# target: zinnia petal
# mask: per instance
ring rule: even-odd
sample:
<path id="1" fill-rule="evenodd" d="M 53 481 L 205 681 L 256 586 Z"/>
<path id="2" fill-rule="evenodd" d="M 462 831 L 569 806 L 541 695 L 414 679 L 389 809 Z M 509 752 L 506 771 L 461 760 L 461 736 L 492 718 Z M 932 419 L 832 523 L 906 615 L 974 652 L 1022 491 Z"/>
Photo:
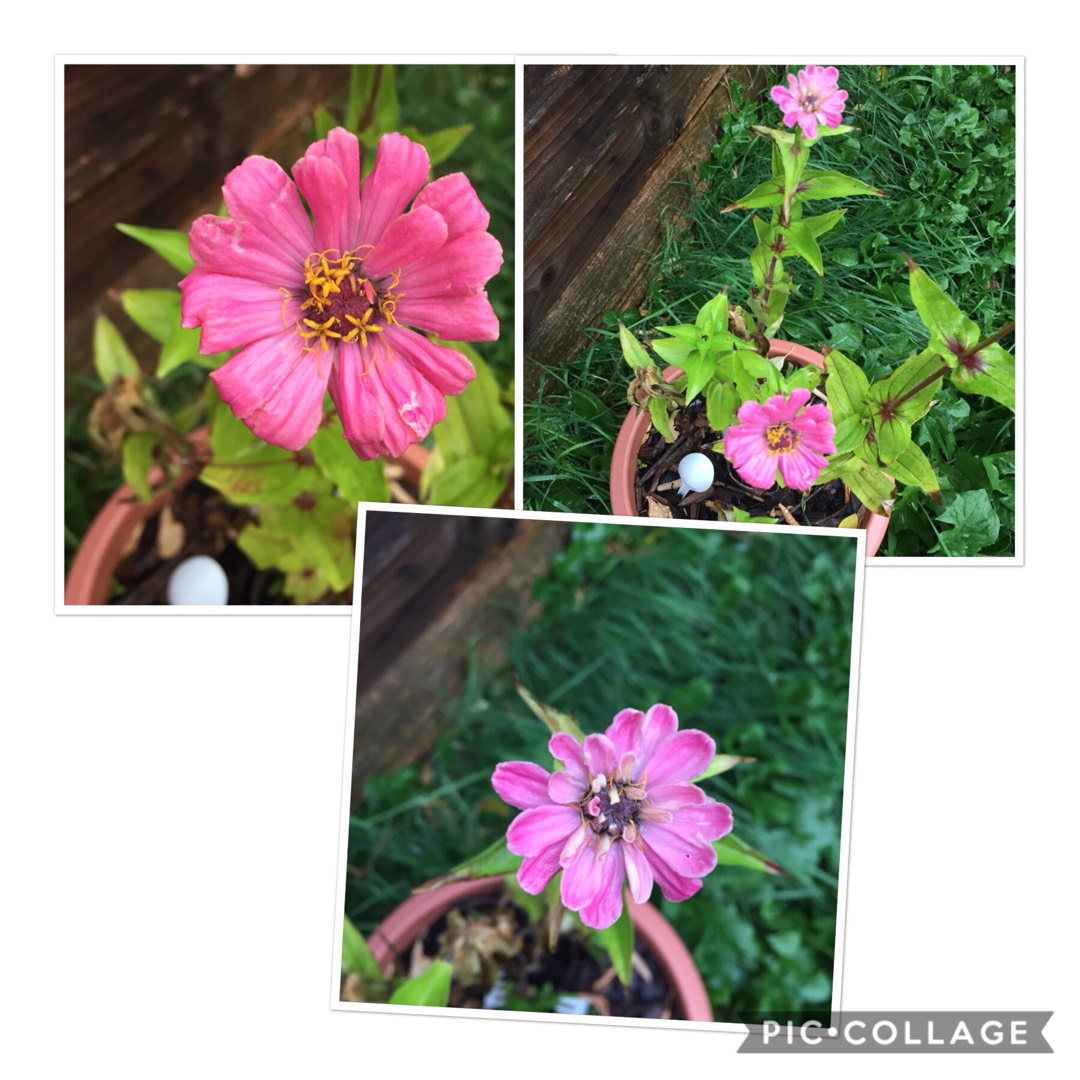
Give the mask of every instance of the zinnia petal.
<path id="1" fill-rule="evenodd" d="M 231 217 L 256 230 L 269 241 L 301 264 L 311 250 L 312 228 L 294 183 L 275 161 L 257 155 L 249 157 L 227 175 L 223 187 L 223 199 Z"/>
<path id="2" fill-rule="evenodd" d="M 362 244 L 378 245 L 390 223 L 400 214 L 424 184 L 428 176 L 430 163 L 426 148 L 397 133 L 389 133 L 382 136 L 378 144 L 373 170 L 364 182 L 360 198 L 360 222 L 357 237 Z"/>
<path id="3" fill-rule="evenodd" d="M 603 929 L 614 924 L 622 913 L 623 905 L 622 891 L 625 874 L 623 859 L 623 852 L 626 847 L 624 843 L 614 843 L 601 862 L 601 874 L 598 886 L 591 899 L 579 909 L 579 917 L 584 925 L 596 929 Z"/>
<path id="4" fill-rule="evenodd" d="M 526 809 L 548 803 L 547 787 L 550 774 L 537 764 L 520 761 L 498 763 L 492 777 L 492 784 L 494 789 L 505 802 L 520 809 Z"/>
<path id="5" fill-rule="evenodd" d="M 553 844 L 562 843 L 580 826 L 580 816 L 574 808 L 552 804 L 548 804 L 527 809 L 517 816 L 511 824 L 507 833 L 507 844 L 510 851 L 517 855 L 534 856 Z"/>
<path id="6" fill-rule="evenodd" d="M 448 240 L 466 233 L 481 233 L 487 230 L 490 218 L 468 178 L 462 173 L 454 173 L 435 180 L 424 188 L 414 200 L 413 207 L 429 206 L 443 217 L 448 227 Z"/>

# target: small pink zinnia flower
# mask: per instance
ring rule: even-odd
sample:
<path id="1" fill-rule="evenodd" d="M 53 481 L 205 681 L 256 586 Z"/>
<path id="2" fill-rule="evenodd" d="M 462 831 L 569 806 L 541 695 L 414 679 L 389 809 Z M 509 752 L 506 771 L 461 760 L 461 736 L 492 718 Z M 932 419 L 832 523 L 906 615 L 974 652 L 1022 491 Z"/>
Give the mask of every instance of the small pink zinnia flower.
<path id="1" fill-rule="evenodd" d="M 723 439 L 725 454 L 743 480 L 757 488 L 768 489 L 774 486 L 778 467 L 785 486 L 800 491 L 808 491 L 827 464 L 824 454 L 835 453 L 835 430 L 827 405 L 817 404 L 804 408 L 811 395 L 807 388 L 793 389 L 790 396 L 776 395 L 763 404 L 752 401 L 744 402 L 737 412 L 739 423 L 728 428 Z"/>
<path id="2" fill-rule="evenodd" d="M 732 831 L 732 812 L 689 781 L 704 771 L 715 755 L 715 742 L 700 730 L 678 731 L 678 717 L 670 707 L 657 703 L 646 714 L 629 708 L 618 713 L 604 734 L 588 734 L 583 745 L 566 732 L 553 735 L 549 742 L 550 753 L 566 767 L 551 773 L 531 762 L 500 763 L 491 778 L 495 790 L 507 803 L 523 810 L 508 828 L 507 845 L 512 853 L 525 856 L 516 876 L 525 891 L 538 895 L 561 868 L 561 900 L 567 908 L 578 912 L 583 924 L 600 930 L 613 924 L 622 912 L 624 879 L 635 902 L 645 903 L 655 882 L 668 900 L 684 900 L 701 889 L 701 878 L 715 867 L 717 859 L 711 842 Z"/>
<path id="3" fill-rule="evenodd" d="M 465 175 L 456 173 L 427 184 L 430 165 L 425 147 L 397 133 L 381 137 L 372 171 L 361 187 L 358 137 L 339 127 L 311 146 L 293 168 L 294 183 L 276 163 L 262 156 L 250 156 L 227 176 L 222 193 L 229 216 L 204 215 L 191 226 L 190 249 L 197 267 L 181 282 L 183 327 L 201 326 L 200 348 L 204 354 L 239 348 L 239 352 L 211 375 L 221 396 L 259 438 L 292 451 L 302 448 L 319 428 L 327 389 L 338 410 L 347 440 L 361 459 L 400 454 L 446 415 L 446 395 L 460 393 L 476 371 L 459 351 L 433 343 L 404 323 L 451 340 L 496 340 L 500 327 L 483 287 L 502 265 L 502 246 L 486 230 L 490 218 Z"/>
<path id="4" fill-rule="evenodd" d="M 805 135 L 811 139 L 817 137 L 817 123 L 823 123 L 830 128 L 836 128 L 840 123 L 847 92 L 837 88 L 838 70 L 832 66 L 824 68 L 816 65 L 809 65 L 798 73 L 798 77 L 791 74 L 787 76 L 789 87 L 778 85 L 771 88 L 771 96 L 783 111 L 783 123 L 790 128 L 798 123 Z"/>

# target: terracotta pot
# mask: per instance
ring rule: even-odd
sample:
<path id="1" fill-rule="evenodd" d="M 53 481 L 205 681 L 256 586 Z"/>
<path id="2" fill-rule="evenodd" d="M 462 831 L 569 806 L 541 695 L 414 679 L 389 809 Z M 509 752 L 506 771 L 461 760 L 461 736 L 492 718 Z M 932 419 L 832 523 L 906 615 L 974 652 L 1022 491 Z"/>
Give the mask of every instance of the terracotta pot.
<path id="1" fill-rule="evenodd" d="M 496 876 L 447 885 L 431 891 L 412 895 L 385 919 L 369 938 L 368 943 L 385 976 L 391 973 L 395 958 L 405 953 L 420 936 L 454 905 L 484 896 L 497 896 L 504 889 L 504 878 Z M 713 1016 L 706 988 L 688 950 L 671 925 L 652 904 L 640 905 L 630 902 L 629 906 L 636 933 L 652 953 L 674 993 L 675 1007 L 681 1019 L 712 1022 Z"/>
<path id="2" fill-rule="evenodd" d="M 621 426 L 613 452 L 610 476 L 610 495 L 613 515 L 638 517 L 637 493 L 635 487 L 638 451 L 651 426 L 651 418 L 648 411 L 631 408 Z M 774 339 L 770 344 L 769 357 L 781 356 L 804 365 L 812 365 L 824 371 L 824 356 L 805 346 Z M 866 556 L 876 555 L 888 526 L 888 517 L 870 513 L 866 526 Z M 663 374 L 664 379 L 670 382 L 683 373 L 675 367 L 667 367 Z"/>
<path id="3" fill-rule="evenodd" d="M 142 502 L 129 485 L 123 483 L 109 498 L 98 513 L 77 549 L 65 582 L 65 605 L 98 605 L 107 603 L 110 584 L 117 566 L 140 526 L 159 512 L 172 497 L 174 489 L 163 491 L 148 504 Z M 428 450 L 415 443 L 393 462 L 403 467 L 406 482 L 414 486 L 418 484 L 420 473 L 427 459 Z M 191 437 L 197 448 L 206 449 L 208 434 L 206 427 L 193 432 Z M 164 472 L 156 465 L 149 475 L 151 489 L 164 481 Z M 195 473 L 189 469 L 181 472 L 177 488 L 189 482 Z"/>

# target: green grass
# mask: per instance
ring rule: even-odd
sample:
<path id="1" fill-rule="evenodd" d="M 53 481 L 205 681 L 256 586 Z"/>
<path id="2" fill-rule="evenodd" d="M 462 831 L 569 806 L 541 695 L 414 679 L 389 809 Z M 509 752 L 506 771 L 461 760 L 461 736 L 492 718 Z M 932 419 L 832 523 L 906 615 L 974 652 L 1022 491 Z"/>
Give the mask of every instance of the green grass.
<path id="1" fill-rule="evenodd" d="M 973 66 L 841 68 L 841 84 L 849 92 L 846 120 L 860 127 L 858 133 L 822 140 L 813 150 L 813 167 L 834 168 L 882 188 L 889 197 L 822 201 L 820 210 L 848 205 L 843 222 L 822 238 L 826 276 L 820 280 L 803 260 L 790 260 L 798 287 L 779 336 L 813 345 L 825 341 L 858 361 L 873 380 L 924 345 L 927 334 L 909 299 L 904 254 L 913 258 L 989 333 L 1013 317 L 1015 302 L 1015 75 L 1011 68 Z M 541 367 L 546 377 L 545 394 L 525 404 L 525 504 L 528 508 L 593 513 L 607 513 L 606 479 L 596 475 L 625 414 L 626 367 L 616 343 L 619 317 L 643 337 L 665 323 L 691 322 L 697 309 L 726 284 L 734 302 L 744 302 L 752 285 L 747 257 L 754 240 L 750 213 L 721 210 L 769 176 L 769 143 L 750 132 L 751 123 L 779 124 L 776 107 L 768 99 L 746 100 L 736 86 L 734 109 L 700 174 L 706 189 L 692 198 L 688 228 L 667 227 L 664 248 L 642 289 L 646 316 L 636 310 L 608 313 L 587 349 L 567 365 Z M 935 467 L 945 499 L 940 508 L 915 488 L 901 488 L 882 555 L 1010 555 L 1015 551 L 1014 420 L 1005 408 L 978 396 L 964 396 L 947 384 L 931 414 L 916 427 L 916 439 Z M 586 416 L 575 405 L 575 392 L 584 390 L 601 400 L 606 409 Z M 768 86 L 781 76 L 775 71 L 764 80 Z"/>
<path id="2" fill-rule="evenodd" d="M 533 588 L 543 611 L 523 630 L 508 611 L 509 670 L 472 669 L 465 693 L 442 708 L 445 732 L 430 755 L 399 772 L 371 778 L 350 827 L 346 911 L 362 931 L 370 931 L 417 884 L 448 869 L 503 835 L 515 812 L 493 794 L 489 776 L 499 760 L 547 761 L 547 734 L 512 689 L 515 675 L 541 700 L 574 714 L 586 732 L 603 730 L 618 710 L 666 702 L 679 711 L 681 726 L 705 729 L 721 751 L 757 757 L 758 761 L 704 782 L 709 794 L 733 807 L 736 834 L 786 867 L 790 876 L 778 877 L 740 868 L 720 868 L 709 875 L 701 893 L 681 905 L 657 901 L 694 953 L 719 1019 L 754 1018 L 765 1012 L 806 1012 L 828 1008 L 831 992 L 855 564 L 851 539 L 809 537 L 785 531 L 749 534 L 714 530 L 639 528 L 596 523 L 574 525 L 571 544 Z"/>

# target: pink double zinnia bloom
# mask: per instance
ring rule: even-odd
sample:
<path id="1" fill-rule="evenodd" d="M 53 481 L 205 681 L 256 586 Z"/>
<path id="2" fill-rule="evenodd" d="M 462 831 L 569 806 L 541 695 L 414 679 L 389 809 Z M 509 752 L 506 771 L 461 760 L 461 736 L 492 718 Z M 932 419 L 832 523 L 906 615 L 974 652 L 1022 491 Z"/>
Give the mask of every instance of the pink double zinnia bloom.
<path id="1" fill-rule="evenodd" d="M 723 442 L 725 455 L 743 480 L 755 487 L 768 490 L 775 485 L 777 468 L 786 487 L 802 491 L 809 490 L 827 464 L 824 454 L 835 453 L 835 429 L 827 405 L 817 404 L 804 408 L 811 397 L 809 389 L 800 387 L 793 390 L 789 397 L 775 395 L 763 404 L 755 401 L 745 401 L 736 414 L 740 423 L 727 428 Z"/>
<path id="2" fill-rule="evenodd" d="M 201 351 L 241 350 L 211 375 L 222 398 L 259 438 L 290 450 L 300 450 L 321 426 L 324 394 L 329 390 L 351 447 L 363 459 L 400 454 L 446 415 L 445 395 L 460 393 L 476 372 L 461 352 L 435 344 L 408 325 L 453 340 L 496 340 L 500 327 L 483 287 L 503 262 L 501 246 L 486 230 L 490 218 L 465 175 L 458 173 L 427 183 L 431 163 L 424 147 L 397 133 L 381 137 L 372 171 L 361 186 L 359 141 L 340 127 L 310 147 L 293 168 L 294 183 L 276 162 L 252 155 L 227 176 L 223 190 L 228 216 L 203 215 L 191 227 L 190 248 L 196 267 L 182 282 L 182 326 L 201 327 Z"/>
<path id="3" fill-rule="evenodd" d="M 780 85 L 773 86 L 770 93 L 773 100 L 783 110 L 783 123 L 791 128 L 797 123 L 807 138 L 816 138 L 818 122 L 835 129 L 840 123 L 847 92 L 837 88 L 838 68 L 809 65 L 796 75 L 787 75 L 788 87 Z"/>
<path id="4" fill-rule="evenodd" d="M 601 930 L 615 923 L 622 911 L 624 881 L 635 901 L 645 903 L 655 882 L 668 900 L 681 901 L 696 893 L 718 860 L 711 843 L 732 830 L 731 810 L 708 796 L 690 781 L 703 773 L 715 755 L 715 742 L 700 730 L 678 731 L 678 717 L 670 707 L 657 703 L 646 714 L 629 708 L 617 714 L 604 734 L 588 734 L 583 745 L 566 732 L 552 735 L 548 749 L 564 767 L 551 773 L 531 762 L 500 763 L 491 778 L 495 790 L 507 803 L 524 811 L 513 820 L 506 835 L 509 850 L 524 857 L 516 877 L 530 894 L 539 894 L 561 869 L 561 901 L 588 926 Z"/>

